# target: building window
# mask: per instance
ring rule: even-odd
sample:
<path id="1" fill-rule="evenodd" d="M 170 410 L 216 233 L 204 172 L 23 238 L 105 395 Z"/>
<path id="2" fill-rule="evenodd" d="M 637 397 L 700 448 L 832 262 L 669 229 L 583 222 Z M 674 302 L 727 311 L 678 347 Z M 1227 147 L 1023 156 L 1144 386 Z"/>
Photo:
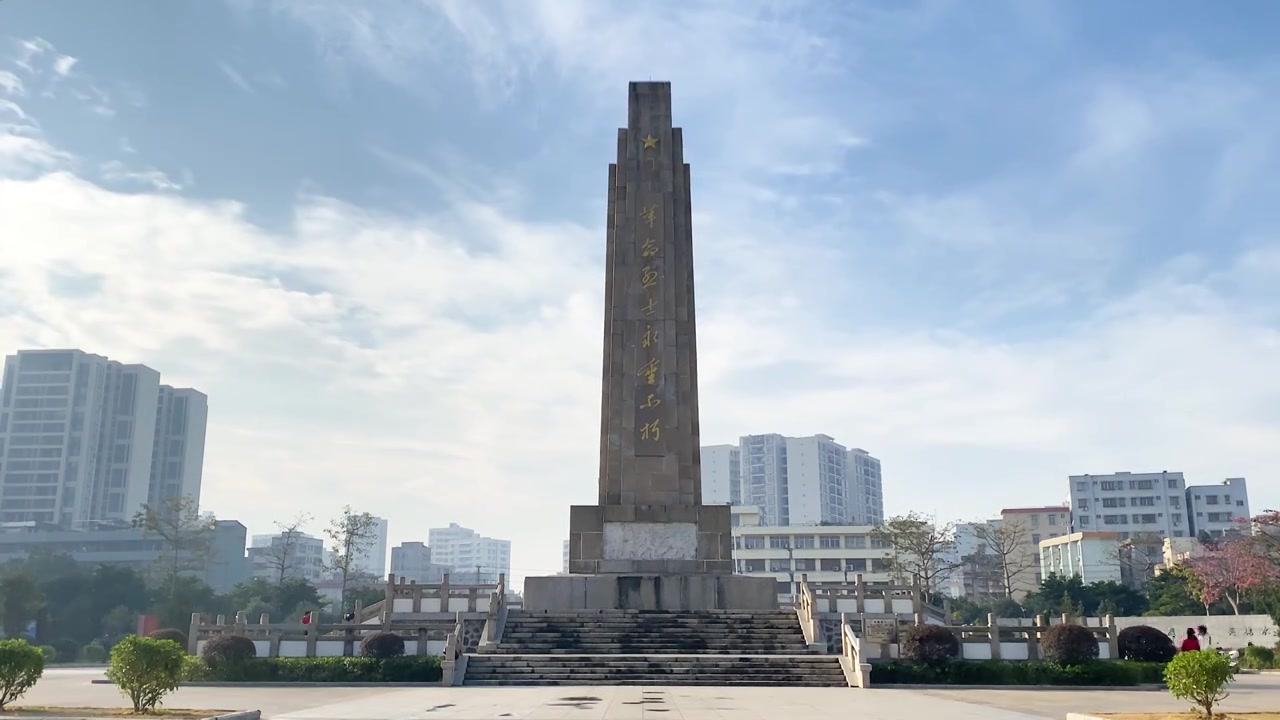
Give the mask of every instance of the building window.
<path id="1" fill-rule="evenodd" d="M 1156 498 L 1148 496 L 1146 497 L 1142 497 L 1136 498 L 1135 506 L 1154 507 Z"/>
<path id="2" fill-rule="evenodd" d="M 877 537 L 872 537 L 870 544 L 871 548 L 883 549 L 892 547 L 888 539 Z"/>
<path id="3" fill-rule="evenodd" d="M 788 536 L 770 536 L 769 541 L 769 547 L 773 549 L 782 549 L 789 548 L 791 538 Z"/>
<path id="4" fill-rule="evenodd" d="M 1050 514 L 1048 517 L 1048 525 L 1053 526 L 1057 526 L 1057 516 L 1054 514 Z"/>
<path id="5" fill-rule="evenodd" d="M 1182 513 L 1172 513 L 1171 518 L 1172 522 L 1176 525 L 1181 524 L 1182 520 Z"/>
<path id="6" fill-rule="evenodd" d="M 866 536 L 856 535 L 844 536 L 845 543 L 845 547 L 849 549 L 862 549 L 866 547 Z"/>
<path id="7" fill-rule="evenodd" d="M 1177 496 L 1168 496 L 1168 503 L 1171 508 L 1181 508 L 1181 498 Z"/>
<path id="8" fill-rule="evenodd" d="M 826 549 L 835 549 L 840 547 L 840 536 L 829 535 L 819 536 L 819 547 Z"/>
<path id="9" fill-rule="evenodd" d="M 1086 511 L 1089 509 L 1088 499 L 1081 499 L 1079 502 L 1078 509 Z"/>
<path id="10" fill-rule="evenodd" d="M 745 549 L 764 549 L 765 545 L 765 538 L 762 536 L 755 535 L 743 537 Z"/>
<path id="11" fill-rule="evenodd" d="M 1101 489 L 1105 491 L 1112 491 L 1124 488 L 1123 487 L 1123 483 L 1115 481 L 1101 481 Z"/>
<path id="12" fill-rule="evenodd" d="M 1177 479 L 1175 478 L 1167 478 L 1167 487 L 1170 489 L 1178 489 Z"/>
<path id="13" fill-rule="evenodd" d="M 1136 480 L 1136 489 L 1145 490 L 1149 490 L 1153 488 L 1153 480 Z"/>
<path id="14" fill-rule="evenodd" d="M 1183 537 L 1184 535 L 1183 531 L 1179 530 L 1175 530 L 1174 533 L 1174 537 Z"/>
<path id="15" fill-rule="evenodd" d="M 839 559 L 829 558 L 820 559 L 819 566 L 821 571 L 828 572 L 841 572 L 841 564 Z"/>
<path id="16" fill-rule="evenodd" d="M 797 558 L 794 563 L 795 565 L 795 570 L 800 571 L 814 571 L 816 568 L 815 560 L 812 558 Z"/>
<path id="17" fill-rule="evenodd" d="M 1080 525 L 1085 527 L 1089 526 L 1090 522 L 1090 518 L 1087 516 L 1081 516 L 1079 520 Z"/>
<path id="18" fill-rule="evenodd" d="M 1205 503 L 1208 505 L 1215 505 L 1219 504 L 1219 500 L 1218 496 L 1214 495 L 1207 495 L 1205 498 Z"/>
<path id="19" fill-rule="evenodd" d="M 866 559 L 856 558 L 852 558 L 844 560 L 845 568 L 844 566 L 845 571 L 854 572 L 863 572 L 867 570 L 867 563 Z"/>
<path id="20" fill-rule="evenodd" d="M 799 549 L 811 549 L 815 547 L 815 543 L 814 536 L 809 535 L 807 536 L 795 536 L 795 547 Z"/>
<path id="21" fill-rule="evenodd" d="M 1033 534 L 1032 533 L 1032 537 L 1033 543 L 1038 545 L 1041 541 L 1041 535 L 1037 533 Z"/>
<path id="22" fill-rule="evenodd" d="M 1029 517 L 1031 517 L 1031 527 L 1039 527 L 1039 522 L 1040 518 L 1039 514 L 1033 514 Z"/>
<path id="23" fill-rule="evenodd" d="M 1243 507 L 1244 505 L 1244 501 L 1242 500 L 1237 500 L 1236 502 L 1236 506 L 1239 507 Z"/>
<path id="24" fill-rule="evenodd" d="M 1076 481 L 1076 492 L 1085 492 L 1087 489 L 1087 481 Z"/>
<path id="25" fill-rule="evenodd" d="M 790 561 L 785 559 L 771 559 L 769 562 L 769 572 L 790 572 Z"/>
<path id="26" fill-rule="evenodd" d="M 1104 515 L 1103 518 L 1104 524 L 1108 525 L 1127 524 L 1128 520 L 1127 515 Z"/>

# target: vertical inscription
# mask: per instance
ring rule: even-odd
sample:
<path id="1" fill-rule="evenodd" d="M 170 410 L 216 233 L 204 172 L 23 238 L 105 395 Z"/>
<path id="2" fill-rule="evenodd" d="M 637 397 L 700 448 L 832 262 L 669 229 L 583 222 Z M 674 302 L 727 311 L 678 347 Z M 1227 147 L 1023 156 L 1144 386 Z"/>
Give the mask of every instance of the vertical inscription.
<path id="1" fill-rule="evenodd" d="M 634 274 L 629 280 L 634 286 L 638 312 L 630 323 L 636 356 L 635 399 L 635 455 L 641 457 L 660 457 L 666 454 L 670 425 L 667 420 L 669 408 L 664 405 L 666 385 L 664 376 L 668 369 L 663 367 L 663 349 L 667 341 L 661 329 L 667 314 L 663 301 L 663 263 L 667 241 L 665 237 L 664 209 L 659 181 L 661 170 L 659 139 L 650 134 L 641 138 L 640 187 L 638 216 L 632 220 L 637 259 Z"/>

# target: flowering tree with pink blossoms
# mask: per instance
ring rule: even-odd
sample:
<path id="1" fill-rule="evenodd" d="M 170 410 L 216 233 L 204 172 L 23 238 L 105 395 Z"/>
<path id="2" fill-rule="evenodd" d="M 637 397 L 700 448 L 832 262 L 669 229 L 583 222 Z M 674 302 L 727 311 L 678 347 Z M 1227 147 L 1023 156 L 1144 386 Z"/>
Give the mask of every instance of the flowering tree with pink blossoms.
<path id="1" fill-rule="evenodd" d="M 1236 615 L 1240 613 L 1240 604 L 1247 592 L 1280 583 L 1280 569 L 1273 558 L 1269 557 L 1261 541 L 1254 537 L 1226 538 L 1202 555 L 1187 560 L 1195 589 L 1206 606 L 1221 598 L 1226 598 Z"/>

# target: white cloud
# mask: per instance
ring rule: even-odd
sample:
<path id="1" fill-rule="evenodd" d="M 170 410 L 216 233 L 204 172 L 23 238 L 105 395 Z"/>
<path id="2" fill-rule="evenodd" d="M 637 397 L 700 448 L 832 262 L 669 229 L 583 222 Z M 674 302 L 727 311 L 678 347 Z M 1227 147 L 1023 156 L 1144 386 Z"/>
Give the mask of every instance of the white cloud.
<path id="1" fill-rule="evenodd" d="M 172 381 L 209 391 L 213 408 L 206 466 L 207 506 L 257 528 L 268 527 L 277 506 L 299 507 L 325 517 L 346 501 L 389 518 L 397 538 L 415 537 L 428 525 L 456 520 L 514 540 L 516 574 L 555 571 L 569 503 L 594 500 L 598 421 L 602 229 L 531 221 L 460 196 L 445 213 L 412 217 L 380 214 L 322 197 L 300 197 L 291 229 L 278 235 L 251 224 L 238 204 L 201 202 L 173 195 L 113 193 L 63 172 L 35 179 L 0 181 L 0 236 L 26 240 L 7 244 L 3 296 L 28 312 L 0 321 L 0 347 L 75 346 L 157 367 Z M 1050 502 L 1062 497 L 1067 473 L 1180 468 L 1201 482 L 1231 475 L 1253 476 L 1259 505 L 1277 499 L 1267 473 L 1279 460 L 1280 336 L 1209 278 L 1152 283 L 1048 339 L 1001 343 L 954 332 L 836 329 L 826 307 L 777 305 L 796 280 L 784 272 L 725 282 L 733 262 L 717 242 L 699 245 L 699 337 L 704 443 L 727 442 L 747 432 L 827 433 L 885 458 L 889 510 L 922 509 L 962 517 L 990 514 L 994 488 L 1002 504 Z M 101 277 L 92 301 L 58 296 L 53 270 Z M 1274 245 L 1252 252 L 1249 266 L 1275 280 Z M 696 236 L 718 235 L 726 219 L 703 214 Z"/>
<path id="2" fill-rule="evenodd" d="M 33 60 L 42 56 L 46 53 L 54 53 L 54 46 L 39 36 L 24 40 L 19 40 L 18 47 L 18 54 L 15 59 L 15 63 L 30 73 L 36 72 Z"/>
<path id="3" fill-rule="evenodd" d="M 99 169 L 100 175 L 104 180 L 112 183 L 135 184 L 143 185 L 158 191 L 174 191 L 181 190 L 182 186 L 172 180 L 162 171 L 152 168 L 144 170 L 133 170 L 120 161 L 110 161 L 101 165 Z"/>
<path id="4" fill-rule="evenodd" d="M 79 60 L 74 57 L 66 55 L 59 55 L 54 61 L 52 66 L 55 73 L 63 77 L 68 76 L 74 66 Z"/>
<path id="5" fill-rule="evenodd" d="M 0 70 L 0 90 L 3 90 L 6 94 L 19 96 L 25 94 L 25 89 L 24 84 L 20 78 L 10 71 Z"/>

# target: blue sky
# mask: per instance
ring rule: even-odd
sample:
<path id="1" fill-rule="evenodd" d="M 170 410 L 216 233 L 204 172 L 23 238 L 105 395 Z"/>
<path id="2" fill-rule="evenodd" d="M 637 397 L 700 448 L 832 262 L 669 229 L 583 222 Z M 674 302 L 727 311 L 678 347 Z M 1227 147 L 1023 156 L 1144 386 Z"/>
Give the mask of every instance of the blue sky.
<path id="1" fill-rule="evenodd" d="M 0 14 L 0 349 L 68 345 L 151 366 L 212 396 L 204 504 L 261 532 L 299 506 L 325 518 L 346 502 L 390 518 L 392 541 L 424 538 L 426 527 L 456 521 L 514 541 L 516 574 L 556 571 L 570 503 L 594 500 L 606 177 L 631 80 L 669 79 L 693 170 L 704 443 L 728 442 L 745 433 L 827 434 L 884 458 L 888 509 L 975 520 L 1007 506 L 1061 501 L 1068 473 L 1181 469 L 1199 483 L 1247 475 L 1255 509 L 1280 505 L 1279 213 L 1273 199 L 1280 181 L 1280 8 L 1269 2 L 709 2 L 228 0 L 215 2 L 88 3 L 9 0 Z"/>

